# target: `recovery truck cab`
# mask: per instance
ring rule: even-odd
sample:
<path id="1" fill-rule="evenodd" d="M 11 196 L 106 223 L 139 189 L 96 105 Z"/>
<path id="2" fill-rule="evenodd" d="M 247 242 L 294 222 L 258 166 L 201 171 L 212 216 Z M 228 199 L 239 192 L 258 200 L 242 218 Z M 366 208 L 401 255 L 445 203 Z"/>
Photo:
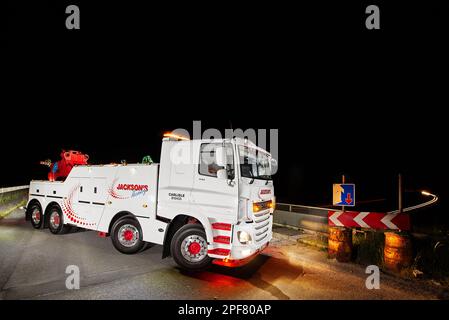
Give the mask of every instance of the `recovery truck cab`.
<path id="1" fill-rule="evenodd" d="M 252 259 L 267 246 L 272 237 L 273 214 L 275 206 L 274 188 L 271 174 L 275 162 L 270 154 L 249 141 L 237 138 L 214 140 L 190 140 L 171 134 L 164 136 L 159 164 L 81 165 L 73 168 L 65 181 L 31 181 L 26 215 L 35 229 L 46 227 L 54 234 L 64 234 L 73 226 L 97 231 L 103 235 L 110 236 L 116 249 L 125 254 L 135 254 L 142 250 L 146 242 L 163 246 L 163 258 L 172 256 L 177 264 L 186 269 L 203 269 L 212 262 L 226 266 L 239 266 Z"/>

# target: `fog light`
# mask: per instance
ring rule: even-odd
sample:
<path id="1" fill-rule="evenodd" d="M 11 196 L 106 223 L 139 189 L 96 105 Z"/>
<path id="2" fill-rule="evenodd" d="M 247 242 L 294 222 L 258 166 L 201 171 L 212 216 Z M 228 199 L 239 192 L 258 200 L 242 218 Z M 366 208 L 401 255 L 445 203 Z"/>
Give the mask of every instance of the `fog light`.
<path id="1" fill-rule="evenodd" d="M 250 243 L 252 239 L 249 233 L 248 233 L 244 231 L 239 231 L 237 234 L 239 241 L 242 244 L 248 244 Z"/>
<path id="2" fill-rule="evenodd" d="M 251 250 L 249 249 L 245 249 L 247 250 L 243 250 L 241 251 L 242 257 L 247 257 L 251 254 Z"/>

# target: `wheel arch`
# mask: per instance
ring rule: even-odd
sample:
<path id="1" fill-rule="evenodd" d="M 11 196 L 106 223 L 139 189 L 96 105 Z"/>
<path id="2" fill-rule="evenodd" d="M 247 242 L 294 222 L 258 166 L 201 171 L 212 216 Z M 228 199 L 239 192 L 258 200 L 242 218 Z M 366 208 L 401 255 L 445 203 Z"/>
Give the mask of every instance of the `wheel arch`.
<path id="1" fill-rule="evenodd" d="M 208 220 L 203 218 L 197 217 L 193 215 L 189 214 L 178 214 L 175 218 L 171 220 L 166 231 L 163 246 L 162 259 L 166 258 L 171 256 L 171 242 L 175 234 L 180 228 L 189 223 L 193 223 L 201 225 L 205 232 L 207 237 L 207 242 L 211 244 L 211 235 L 208 234 L 212 232 L 206 227 L 208 224 Z"/>
<path id="2" fill-rule="evenodd" d="M 31 219 L 31 207 L 37 204 L 40 208 L 42 213 L 42 205 L 38 199 L 33 198 L 33 199 L 30 200 L 27 205 L 25 215 L 25 220 L 28 221 Z"/>
<path id="3" fill-rule="evenodd" d="M 108 232 L 109 236 L 111 234 L 112 228 L 117 221 L 125 217 L 129 217 L 135 219 L 140 226 L 140 224 L 136 216 L 130 212 L 128 211 L 121 211 L 117 213 L 116 213 L 109 224 L 108 228 Z"/>

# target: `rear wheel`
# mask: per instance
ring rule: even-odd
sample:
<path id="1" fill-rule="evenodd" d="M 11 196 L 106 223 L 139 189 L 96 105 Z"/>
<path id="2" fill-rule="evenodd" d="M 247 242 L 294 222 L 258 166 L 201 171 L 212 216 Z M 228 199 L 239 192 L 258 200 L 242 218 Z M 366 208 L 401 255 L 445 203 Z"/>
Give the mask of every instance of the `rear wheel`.
<path id="1" fill-rule="evenodd" d="M 179 229 L 174 236 L 171 243 L 171 253 L 176 263 L 181 267 L 187 270 L 202 270 L 208 267 L 212 260 L 208 255 L 208 247 L 206 234 L 202 226 L 193 224 L 187 224 Z"/>
<path id="2" fill-rule="evenodd" d="M 48 213 L 48 226 L 51 233 L 56 234 L 63 234 L 67 233 L 70 229 L 70 226 L 64 225 L 64 218 L 61 210 L 60 207 L 55 205 L 56 206 L 51 207 Z"/>
<path id="3" fill-rule="evenodd" d="M 142 233 L 139 222 L 134 219 L 130 217 L 125 217 L 115 222 L 112 228 L 111 237 L 114 247 L 120 252 L 124 254 L 133 254 L 137 253 L 143 249 L 145 243 L 142 239 Z"/>
<path id="4" fill-rule="evenodd" d="M 42 210 L 39 204 L 35 203 L 37 204 L 32 205 L 29 212 L 30 212 L 30 218 L 32 226 L 36 229 L 40 229 L 42 227 L 43 217 Z"/>

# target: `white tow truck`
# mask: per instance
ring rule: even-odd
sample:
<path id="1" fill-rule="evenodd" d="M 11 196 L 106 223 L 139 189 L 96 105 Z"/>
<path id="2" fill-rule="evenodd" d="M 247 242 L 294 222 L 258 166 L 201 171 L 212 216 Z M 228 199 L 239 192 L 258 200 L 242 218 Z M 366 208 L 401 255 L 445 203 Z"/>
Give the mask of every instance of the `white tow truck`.
<path id="1" fill-rule="evenodd" d="M 86 165 L 74 166 L 65 181 L 31 181 L 26 216 L 35 229 L 47 227 L 54 234 L 65 234 L 72 226 L 97 231 L 103 236 L 110 236 L 116 249 L 125 254 L 135 254 L 142 250 L 146 242 L 163 246 L 163 258 L 172 256 L 178 265 L 187 269 L 203 269 L 211 263 L 227 266 L 238 266 L 246 263 L 267 247 L 272 237 L 272 225 L 275 200 L 272 176 L 275 161 L 270 154 L 246 139 L 191 140 L 172 134 L 167 134 L 163 137 L 160 164 L 132 164 Z"/>

